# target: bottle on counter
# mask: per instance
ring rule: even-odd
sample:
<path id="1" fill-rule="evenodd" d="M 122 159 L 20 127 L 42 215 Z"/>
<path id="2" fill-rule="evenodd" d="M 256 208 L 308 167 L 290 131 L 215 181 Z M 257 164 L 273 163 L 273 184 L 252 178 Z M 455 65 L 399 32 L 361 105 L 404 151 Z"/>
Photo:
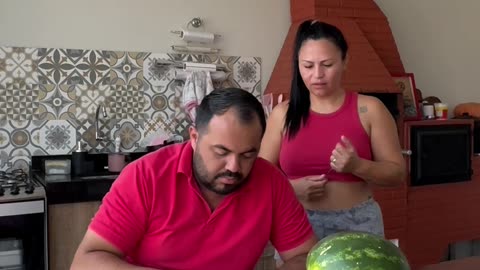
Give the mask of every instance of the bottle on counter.
<path id="1" fill-rule="evenodd" d="M 116 136 L 114 141 L 115 149 L 114 147 L 114 152 L 109 154 L 108 157 L 108 170 L 111 172 L 116 172 L 114 173 L 121 172 L 121 171 L 126 165 L 126 157 L 124 153 L 121 153 L 121 148 L 120 150 L 121 142 L 121 138 L 120 136 Z"/>
<path id="2" fill-rule="evenodd" d="M 83 142 L 79 141 L 78 140 L 76 149 L 72 152 L 71 173 L 74 176 L 81 176 L 84 168 L 83 168 L 86 161 L 88 152 L 87 151 L 84 147 Z"/>
<path id="3" fill-rule="evenodd" d="M 121 142 L 121 138 L 118 134 L 115 138 L 114 143 L 115 147 L 114 152 L 116 153 L 120 153 Z"/>

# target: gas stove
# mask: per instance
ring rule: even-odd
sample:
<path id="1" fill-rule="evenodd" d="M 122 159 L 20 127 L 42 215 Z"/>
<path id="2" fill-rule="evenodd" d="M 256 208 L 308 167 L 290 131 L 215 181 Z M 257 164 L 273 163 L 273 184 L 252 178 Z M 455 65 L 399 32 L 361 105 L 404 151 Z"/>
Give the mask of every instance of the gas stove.
<path id="1" fill-rule="evenodd" d="M 23 200 L 27 200 L 41 198 L 45 198 L 45 191 L 42 185 L 38 182 L 30 177 L 26 172 L 21 169 L 15 169 L 7 172 L 5 171 L 0 171 L 0 202 L 14 201 Z"/>
<path id="2" fill-rule="evenodd" d="M 48 270 L 48 255 L 47 212 L 45 190 L 41 184 L 29 176 L 26 172 L 21 169 L 14 169 L 6 171 L 0 171 L 0 242 L 2 242 L 0 249 L 0 269 L 23 269 L 27 270 L 40 269 Z"/>

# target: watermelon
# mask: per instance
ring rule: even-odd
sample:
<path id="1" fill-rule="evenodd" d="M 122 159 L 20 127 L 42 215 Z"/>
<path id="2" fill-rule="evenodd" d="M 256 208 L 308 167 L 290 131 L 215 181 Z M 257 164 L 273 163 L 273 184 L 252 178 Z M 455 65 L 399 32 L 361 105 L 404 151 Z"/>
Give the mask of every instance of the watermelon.
<path id="1" fill-rule="evenodd" d="M 379 236 L 370 233 L 362 232 L 339 232 L 328 236 L 320 240 L 310 251 L 307 257 L 307 270 L 409 270 L 410 267 L 405 256 L 399 248 L 389 241 Z"/>

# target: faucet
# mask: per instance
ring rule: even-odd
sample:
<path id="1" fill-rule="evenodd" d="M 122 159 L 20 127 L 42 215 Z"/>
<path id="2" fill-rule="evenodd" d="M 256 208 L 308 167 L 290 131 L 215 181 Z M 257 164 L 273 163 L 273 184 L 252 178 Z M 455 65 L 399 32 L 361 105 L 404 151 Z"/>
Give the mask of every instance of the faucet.
<path id="1" fill-rule="evenodd" d="M 106 109 L 103 103 L 100 103 L 97 108 L 96 110 L 95 119 L 95 139 L 98 141 L 105 141 L 107 137 L 101 136 L 101 132 L 99 130 L 99 114 L 101 109 L 104 118 L 108 117 L 107 116 Z"/>

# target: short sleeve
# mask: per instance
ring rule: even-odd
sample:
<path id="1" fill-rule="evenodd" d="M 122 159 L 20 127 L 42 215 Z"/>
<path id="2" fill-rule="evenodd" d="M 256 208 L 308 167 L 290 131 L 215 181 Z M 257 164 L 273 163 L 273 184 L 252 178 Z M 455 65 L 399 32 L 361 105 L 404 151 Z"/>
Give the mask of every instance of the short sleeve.
<path id="1" fill-rule="evenodd" d="M 125 167 L 119 176 L 114 182 L 108 193 L 106 194 L 98 211 L 90 223 L 89 228 L 110 243 L 116 247 L 126 255 L 131 252 L 144 235 L 148 221 L 151 200 L 149 200 L 148 191 L 147 183 L 143 179 L 140 166 L 135 161 Z"/>
<path id="2" fill-rule="evenodd" d="M 274 247 L 280 252 L 286 251 L 298 247 L 313 236 L 313 231 L 303 207 L 296 197 L 293 188 L 286 177 L 285 177 L 279 173 L 278 179 L 273 179 L 274 185 L 273 196 L 274 200 L 273 213 L 273 228 L 272 230 L 271 241 Z"/>

